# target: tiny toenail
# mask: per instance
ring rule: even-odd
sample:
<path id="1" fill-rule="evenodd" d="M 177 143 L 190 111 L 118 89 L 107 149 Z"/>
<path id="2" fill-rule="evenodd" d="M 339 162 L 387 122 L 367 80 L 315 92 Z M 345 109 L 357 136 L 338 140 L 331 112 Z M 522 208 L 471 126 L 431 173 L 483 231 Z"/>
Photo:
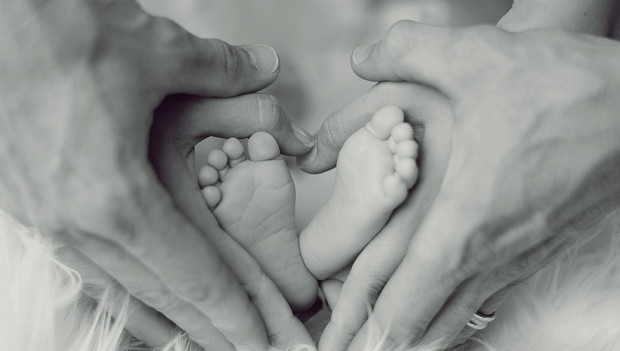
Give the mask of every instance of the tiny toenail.
<path id="1" fill-rule="evenodd" d="M 318 152 L 317 147 L 314 147 L 308 154 L 298 157 L 297 160 L 298 165 L 303 166 L 307 166 L 311 164 L 315 161 Z"/>
<path id="2" fill-rule="evenodd" d="M 293 122 L 291 120 L 291 126 L 293 133 L 298 140 L 303 144 L 308 147 L 312 147 L 316 144 L 315 143 L 313 136 L 308 132 Z"/>

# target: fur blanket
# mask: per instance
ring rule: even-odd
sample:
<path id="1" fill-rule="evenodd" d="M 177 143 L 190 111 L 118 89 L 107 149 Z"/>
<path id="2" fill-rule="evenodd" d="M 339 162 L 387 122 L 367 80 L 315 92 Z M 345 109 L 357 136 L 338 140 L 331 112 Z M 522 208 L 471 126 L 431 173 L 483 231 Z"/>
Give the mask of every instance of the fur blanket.
<path id="1" fill-rule="evenodd" d="M 476 334 L 475 349 L 480 351 L 585 350 L 591 351 L 620 350 L 620 235 L 620 216 L 615 215 L 601 224 L 600 233 L 592 239 L 566 253 L 556 262 L 526 281 L 497 312 L 498 318 L 485 330 Z M 123 331 L 124 317 L 114 320 L 91 300 L 81 295 L 81 277 L 74 271 L 54 258 L 54 247 L 35 230 L 23 226 L 0 211 L 0 351 L 90 351 L 145 350 L 149 349 Z M 191 351 L 183 335 L 180 335 L 164 350 L 173 351 Z M 311 319 L 313 329 L 324 325 L 330 314 L 324 310 Z M 380 345 L 371 344 L 367 350 L 380 350 Z"/>

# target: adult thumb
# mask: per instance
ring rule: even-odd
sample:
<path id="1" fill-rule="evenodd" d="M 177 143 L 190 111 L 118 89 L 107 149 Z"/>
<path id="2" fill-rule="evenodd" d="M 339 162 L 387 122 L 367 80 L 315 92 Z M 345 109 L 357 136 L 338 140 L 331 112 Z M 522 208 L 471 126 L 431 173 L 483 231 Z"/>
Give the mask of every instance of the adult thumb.
<path id="1" fill-rule="evenodd" d="M 362 78 L 372 81 L 404 81 L 423 84 L 439 90 L 451 98 L 461 83 L 474 78 L 479 80 L 482 74 L 488 74 L 493 68 L 492 60 L 496 58 L 494 46 L 505 47 L 496 43 L 508 40 L 507 33 L 492 26 L 481 26 L 465 28 L 449 28 L 422 24 L 411 21 L 400 21 L 392 26 L 380 42 L 373 44 L 363 45 L 355 50 L 351 58 L 351 65 L 355 73 Z"/>

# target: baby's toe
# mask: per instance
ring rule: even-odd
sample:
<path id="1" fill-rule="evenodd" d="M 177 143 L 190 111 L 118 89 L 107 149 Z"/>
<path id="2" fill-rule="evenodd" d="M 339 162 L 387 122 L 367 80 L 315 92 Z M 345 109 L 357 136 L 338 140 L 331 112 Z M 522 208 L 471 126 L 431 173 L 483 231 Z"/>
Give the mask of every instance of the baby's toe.
<path id="1" fill-rule="evenodd" d="M 234 138 L 229 138 L 231 139 L 226 140 L 224 144 L 222 149 L 228 158 L 228 163 L 230 167 L 233 167 L 241 162 L 246 160 L 244 153 L 244 148 L 242 144 L 238 139 Z"/>
<path id="2" fill-rule="evenodd" d="M 219 180 L 219 178 L 218 171 L 214 168 L 210 166 L 203 166 L 199 171 L 198 178 L 199 184 L 201 188 L 206 188 L 204 187 L 215 185 Z"/>
<path id="3" fill-rule="evenodd" d="M 221 201 L 222 195 L 220 189 L 214 186 L 206 186 L 202 191 L 202 193 L 207 203 L 208 207 L 212 209 L 216 207 L 219 203 Z"/>
<path id="4" fill-rule="evenodd" d="M 382 187 L 385 194 L 393 203 L 398 204 L 404 201 L 407 195 L 408 191 L 407 185 L 400 175 L 395 173 L 387 176 L 383 181 Z"/>
<path id="5" fill-rule="evenodd" d="M 397 107 L 393 106 L 386 106 L 381 109 L 374 114 L 371 120 L 366 127 L 371 133 L 381 140 L 387 140 L 389 137 L 393 128 L 400 123 L 404 122 L 404 115 L 402 110 Z"/>
<path id="6" fill-rule="evenodd" d="M 408 140 L 412 140 L 413 138 L 413 129 L 411 125 L 407 123 L 399 123 L 392 129 L 390 133 L 393 140 L 396 144 L 403 141 Z"/>
<path id="7" fill-rule="evenodd" d="M 220 179 L 223 179 L 229 170 L 228 165 L 228 157 L 225 152 L 219 149 L 215 149 L 210 152 L 207 157 L 207 164 L 209 165 L 218 171 Z"/>
<path id="8" fill-rule="evenodd" d="M 414 159 L 410 158 L 403 158 L 395 161 L 395 170 L 398 175 L 402 178 L 406 185 L 408 189 L 412 187 L 415 182 L 416 182 L 418 174 L 418 170 L 417 165 Z"/>
<path id="9" fill-rule="evenodd" d="M 397 144 L 395 154 L 400 159 L 407 158 L 416 159 L 418 155 L 418 143 L 413 140 L 406 140 Z"/>
<path id="10" fill-rule="evenodd" d="M 248 149 L 250 160 L 257 162 L 270 160 L 278 158 L 280 156 L 280 152 L 279 147 L 275 139 L 269 133 L 263 132 L 257 132 L 251 136 L 248 142 Z"/>

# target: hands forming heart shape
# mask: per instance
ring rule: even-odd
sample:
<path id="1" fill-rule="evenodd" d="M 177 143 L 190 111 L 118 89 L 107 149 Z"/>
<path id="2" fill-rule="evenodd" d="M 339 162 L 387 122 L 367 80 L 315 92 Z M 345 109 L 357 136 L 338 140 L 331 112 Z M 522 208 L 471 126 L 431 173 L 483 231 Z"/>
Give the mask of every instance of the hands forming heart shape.
<path id="1" fill-rule="evenodd" d="M 420 146 L 418 183 L 382 229 L 361 251 L 345 280 L 340 276 L 320 282 L 334 312 L 318 346 L 325 351 L 362 349 L 372 319 L 386 331 L 385 348 L 443 340 L 448 348 L 460 344 L 474 332 L 464 326 L 477 310 L 490 315 L 513 288 L 575 242 L 587 236 L 591 227 L 620 205 L 620 119 L 617 115 L 620 86 L 620 43 L 596 35 L 608 35 L 616 22 L 611 2 L 576 6 L 558 18 L 551 14 L 556 2 L 519 1 L 497 26 L 450 29 L 405 21 L 395 24 L 380 42 L 358 48 L 352 56 L 353 71 L 362 78 L 380 83 L 327 118 L 315 139 L 291 122 L 274 97 L 255 92 L 271 84 L 278 76 L 279 60 L 273 49 L 263 46 L 231 46 L 219 40 L 197 38 L 170 21 L 145 14 L 134 1 L 68 0 L 13 2 L 2 0 L 1 72 L 0 146 L 0 206 L 14 216 L 66 244 L 60 256 L 83 275 L 90 296 L 100 298 L 102 285 L 112 289 L 110 311 L 128 296 L 135 312 L 126 329 L 152 346 L 163 346 L 180 327 L 207 350 L 278 349 L 313 341 L 293 314 L 276 279 L 269 279 L 249 249 L 222 229 L 208 208 L 209 197 L 203 194 L 194 169 L 194 145 L 208 136 L 246 138 L 259 131 L 270 133 L 282 153 L 298 157 L 302 169 L 313 174 L 333 168 L 343 143 L 385 105 L 400 107 Z M 583 17 L 580 6 L 595 8 L 601 17 Z M 229 163 L 237 146 L 225 151 Z M 368 316 L 367 303 L 374 307 Z"/>

